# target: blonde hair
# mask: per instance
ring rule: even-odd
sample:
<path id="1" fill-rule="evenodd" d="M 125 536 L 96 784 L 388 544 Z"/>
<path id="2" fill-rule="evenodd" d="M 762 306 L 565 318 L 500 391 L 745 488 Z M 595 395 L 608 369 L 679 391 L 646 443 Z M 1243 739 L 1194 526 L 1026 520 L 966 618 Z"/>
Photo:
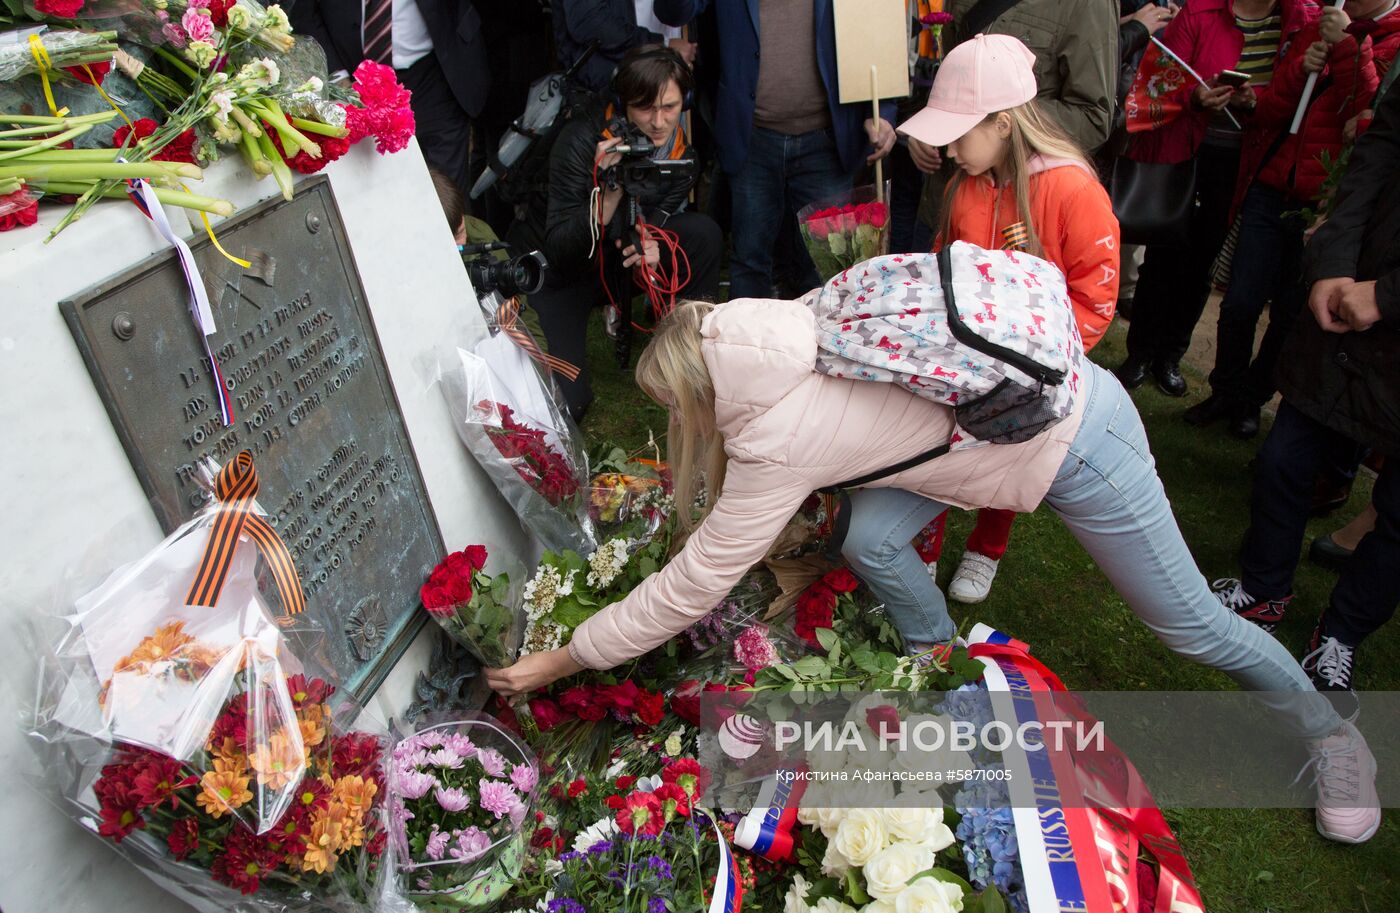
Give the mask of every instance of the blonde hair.
<path id="1" fill-rule="evenodd" d="M 698 520 L 693 511 L 703 472 L 705 504 L 701 517 L 708 513 L 723 485 L 727 460 L 722 439 L 715 425 L 714 387 L 701 350 L 701 323 L 716 305 L 708 302 L 686 301 L 679 304 L 658 323 L 651 341 L 639 358 L 636 370 L 636 382 L 646 394 L 669 410 L 667 459 L 672 475 L 677 517 L 684 532 L 692 531 Z"/>
<path id="2" fill-rule="evenodd" d="M 1009 147 L 1002 168 L 1009 175 L 1019 218 L 1026 228 L 1028 237 L 1025 251 L 1036 256 L 1043 256 L 1043 246 L 1031 217 L 1030 200 L 1030 160 L 1035 155 L 1078 162 L 1093 171 L 1087 156 L 1062 128 L 1047 116 L 1034 99 L 1022 105 L 989 115 L 983 123 L 992 123 L 1004 113 L 1010 120 Z M 960 169 L 947 186 L 941 219 L 940 234 L 946 244 L 954 240 L 951 236 L 952 203 L 959 188 L 968 175 Z"/>

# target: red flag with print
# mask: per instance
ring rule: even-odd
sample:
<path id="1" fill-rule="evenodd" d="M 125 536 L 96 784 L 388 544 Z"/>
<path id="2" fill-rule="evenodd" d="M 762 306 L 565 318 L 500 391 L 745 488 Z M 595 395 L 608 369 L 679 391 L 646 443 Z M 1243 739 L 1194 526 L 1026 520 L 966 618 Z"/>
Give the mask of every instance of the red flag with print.
<path id="1" fill-rule="evenodd" d="M 1185 109 L 1186 96 L 1182 91 L 1192 80 L 1189 71 L 1159 44 L 1154 41 L 1149 43 L 1143 55 L 1133 82 L 1124 102 L 1126 129 L 1131 134 L 1157 129 L 1176 119 Z"/>

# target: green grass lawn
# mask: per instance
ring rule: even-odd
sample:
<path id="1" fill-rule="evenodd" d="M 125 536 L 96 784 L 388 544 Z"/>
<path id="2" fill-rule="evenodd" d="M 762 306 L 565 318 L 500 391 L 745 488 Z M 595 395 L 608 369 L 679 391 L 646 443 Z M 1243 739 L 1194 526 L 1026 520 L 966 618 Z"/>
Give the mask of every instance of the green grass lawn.
<path id="1" fill-rule="evenodd" d="M 1172 655 L 1138 621 L 1052 512 L 1044 508 L 1018 522 L 990 599 L 976 608 L 953 605 L 954 617 L 965 628 L 978 619 L 1032 643 L 1036 653 L 1075 690 L 1206 690 L 1235 688 L 1229 678 Z M 1173 810 L 1166 813 L 1192 864 L 1208 910 L 1214 913 L 1397 913 L 1400 909 L 1400 813 L 1390 811 L 1378 835 L 1363 847 L 1345 847 L 1317 836 L 1311 810 Z M 1204 378 L 1192 375 L 1192 394 L 1184 401 L 1172 400 L 1145 386 L 1135 393 L 1167 493 L 1199 566 L 1208 578 L 1236 575 L 1236 553 L 1248 520 L 1249 468 L 1257 443 L 1232 440 L 1216 427 L 1203 432 L 1183 423 L 1179 413 L 1204 395 Z M 645 445 L 649 431 L 665 432 L 665 412 L 645 398 L 615 361 L 597 319 L 590 330 L 590 356 L 597 399 L 583 426 L 589 440 L 609 439 L 629 448 Z M 1296 655 L 1300 655 L 1335 578 L 1305 561 L 1299 566 L 1293 610 L 1276 635 Z M 1358 654 L 1358 684 L 1366 690 L 1400 690 L 1400 628 L 1393 624 L 1372 637 Z M 953 512 L 940 580 L 947 585 L 973 515 Z M 1371 486 L 1362 481 L 1346 509 L 1309 525 L 1309 538 L 1341 525 L 1363 507 Z M 1124 327 L 1119 321 L 1094 353 L 1095 360 L 1108 367 L 1122 358 Z"/>

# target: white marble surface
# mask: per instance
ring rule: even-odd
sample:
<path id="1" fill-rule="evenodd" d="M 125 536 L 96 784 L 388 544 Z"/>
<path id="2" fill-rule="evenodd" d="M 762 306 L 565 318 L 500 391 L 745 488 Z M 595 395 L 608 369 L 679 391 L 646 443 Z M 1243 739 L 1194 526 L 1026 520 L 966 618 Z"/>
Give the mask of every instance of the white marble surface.
<path id="1" fill-rule="evenodd" d="M 117 550 L 130 554 L 161 541 L 160 531 L 56 304 L 162 249 L 166 245 L 132 206 L 112 200 L 98 205 L 49 245 L 42 242 L 63 209 L 42 206 L 39 226 L 0 234 L 0 463 L 4 478 L 0 531 L 0 770 L 33 767 L 14 719 L 32 687 L 33 663 L 24 623 L 36 613 L 54 611 L 64 578 L 87 552 L 118 535 Z M 445 542 L 451 549 L 476 542 L 518 554 L 528 547 L 518 523 L 454 435 L 449 414 L 427 371 L 435 345 L 469 321 L 479 322 L 471 291 L 416 144 L 396 156 L 378 157 L 366 142 L 327 170 L 347 229 L 386 362 Z M 151 885 L 122 860 L 11 776 L 0 809 L 0 906 L 8 913 L 98 913 L 188 909 Z M 272 181 L 254 182 L 239 160 L 211 168 L 198 192 L 222 196 L 245 208 L 277 193 Z M 409 701 L 414 677 L 427 660 L 428 644 L 421 636 L 381 688 L 370 709 L 382 717 L 399 711 Z"/>

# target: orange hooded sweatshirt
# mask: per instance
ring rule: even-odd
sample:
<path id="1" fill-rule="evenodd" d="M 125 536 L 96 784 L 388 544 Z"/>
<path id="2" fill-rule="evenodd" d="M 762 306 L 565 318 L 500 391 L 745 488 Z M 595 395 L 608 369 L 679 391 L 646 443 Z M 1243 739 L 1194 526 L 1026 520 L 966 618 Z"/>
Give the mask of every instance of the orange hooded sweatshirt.
<path id="1" fill-rule="evenodd" d="M 1043 248 L 1042 258 L 1056 265 L 1064 274 L 1086 352 L 1101 339 L 1115 312 L 1119 282 L 1119 227 L 1107 193 L 1089 168 L 1076 161 L 1035 156 L 1030 160 L 1030 214 Z M 1013 188 L 996 185 L 990 173 L 963 180 L 951 204 L 950 240 L 961 240 L 994 250 L 1009 246 L 1003 231 L 1020 222 Z M 942 236 L 935 243 L 935 251 L 943 245 Z"/>

